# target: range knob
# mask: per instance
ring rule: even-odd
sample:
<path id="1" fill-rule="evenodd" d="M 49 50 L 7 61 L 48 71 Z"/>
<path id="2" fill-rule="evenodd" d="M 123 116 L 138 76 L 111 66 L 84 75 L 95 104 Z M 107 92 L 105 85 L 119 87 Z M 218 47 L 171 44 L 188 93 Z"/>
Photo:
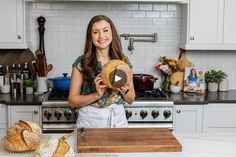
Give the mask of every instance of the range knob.
<path id="1" fill-rule="evenodd" d="M 60 120 L 62 116 L 62 111 L 55 110 L 57 111 L 54 112 L 54 116 L 55 116 L 57 120 Z"/>
<path id="2" fill-rule="evenodd" d="M 74 113 L 74 114 L 76 121 L 79 115 L 79 110 L 77 108 Z"/>
<path id="3" fill-rule="evenodd" d="M 128 119 L 132 116 L 132 112 L 127 110 L 125 112 L 127 120 Z"/>
<path id="4" fill-rule="evenodd" d="M 159 111 L 155 110 L 153 110 L 151 114 L 154 119 L 158 117 L 159 115 Z"/>
<path id="5" fill-rule="evenodd" d="M 171 115 L 171 111 L 169 110 L 165 110 L 163 114 L 165 118 L 166 119 L 170 117 Z"/>
<path id="6" fill-rule="evenodd" d="M 141 118 L 144 119 L 146 116 L 147 118 L 148 112 L 144 110 L 143 110 L 141 110 L 140 113 Z"/>
<path id="7" fill-rule="evenodd" d="M 65 116 L 67 120 L 70 120 L 72 116 L 72 112 L 71 109 L 67 109 L 64 113 L 64 117 Z"/>
<path id="8" fill-rule="evenodd" d="M 48 110 L 44 111 L 44 116 L 45 116 L 47 120 L 51 120 L 50 119 L 52 115 L 52 112 Z"/>

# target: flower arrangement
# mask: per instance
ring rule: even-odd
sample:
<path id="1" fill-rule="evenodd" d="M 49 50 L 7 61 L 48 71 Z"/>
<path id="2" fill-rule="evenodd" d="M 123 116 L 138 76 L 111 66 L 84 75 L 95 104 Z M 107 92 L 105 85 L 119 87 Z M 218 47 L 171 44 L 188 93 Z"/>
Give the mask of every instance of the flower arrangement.
<path id="1" fill-rule="evenodd" d="M 179 71 L 178 64 L 177 60 L 176 60 L 173 58 L 169 58 L 165 56 L 160 56 L 160 63 L 158 63 L 155 67 L 156 71 L 161 73 L 163 77 L 163 82 L 162 87 L 163 91 L 168 92 L 170 91 L 171 80 L 170 79 L 172 74 Z"/>

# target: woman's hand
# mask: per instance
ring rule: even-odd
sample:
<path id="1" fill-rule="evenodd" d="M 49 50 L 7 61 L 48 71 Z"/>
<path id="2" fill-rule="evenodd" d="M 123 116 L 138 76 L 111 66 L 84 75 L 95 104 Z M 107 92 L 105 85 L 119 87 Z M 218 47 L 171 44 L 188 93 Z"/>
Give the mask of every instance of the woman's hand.
<path id="1" fill-rule="evenodd" d="M 97 95 L 100 99 L 102 97 L 107 90 L 106 86 L 103 84 L 103 80 L 102 79 L 101 74 L 99 74 L 95 77 L 94 81 L 97 93 Z"/>

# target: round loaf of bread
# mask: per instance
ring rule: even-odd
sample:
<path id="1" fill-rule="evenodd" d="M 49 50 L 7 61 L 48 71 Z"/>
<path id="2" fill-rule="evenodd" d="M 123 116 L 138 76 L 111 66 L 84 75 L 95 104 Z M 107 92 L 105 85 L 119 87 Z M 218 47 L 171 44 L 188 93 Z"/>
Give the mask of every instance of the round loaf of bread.
<path id="1" fill-rule="evenodd" d="M 110 61 L 104 65 L 101 72 L 101 76 L 103 80 L 103 82 L 108 88 L 115 89 L 119 88 L 126 85 L 129 81 L 131 78 L 131 70 L 127 64 L 123 61 L 121 60 L 117 60 L 115 59 Z"/>
<path id="2" fill-rule="evenodd" d="M 36 150 L 40 144 L 40 141 L 41 129 L 36 123 L 27 121 L 20 121 L 18 122 L 17 122 L 11 127 L 7 130 L 7 134 L 4 143 L 4 148 L 9 151 L 16 152 L 22 152 L 27 151 Z"/>
<path id="3" fill-rule="evenodd" d="M 75 155 L 73 150 L 69 144 L 65 141 L 61 139 L 53 139 L 41 144 L 37 150 L 35 152 L 35 157 L 74 157 Z"/>

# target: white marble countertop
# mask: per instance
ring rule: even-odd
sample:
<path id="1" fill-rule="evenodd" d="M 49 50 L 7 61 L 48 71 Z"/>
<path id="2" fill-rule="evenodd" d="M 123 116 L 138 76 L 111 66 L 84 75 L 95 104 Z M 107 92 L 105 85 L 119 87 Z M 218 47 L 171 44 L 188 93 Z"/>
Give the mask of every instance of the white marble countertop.
<path id="1" fill-rule="evenodd" d="M 145 153 L 147 152 L 141 153 L 94 153 L 80 154 L 76 154 L 76 157 L 236 157 L 236 133 L 216 133 L 212 134 L 208 133 L 206 134 L 174 134 L 174 135 L 182 145 L 182 152 L 155 152 Z M 24 153 L 11 153 L 7 152 L 3 149 L 3 145 L 1 142 L 0 149 L 0 157 L 16 157 L 14 156 L 21 157 L 30 157 L 34 156 L 34 152 Z M 41 137 L 48 139 L 56 139 L 62 136 L 62 134 L 46 134 Z M 69 137 L 67 140 L 76 151 L 76 137 L 74 136 Z M 3 135 L 0 135 L 1 139 L 3 138 Z"/>

